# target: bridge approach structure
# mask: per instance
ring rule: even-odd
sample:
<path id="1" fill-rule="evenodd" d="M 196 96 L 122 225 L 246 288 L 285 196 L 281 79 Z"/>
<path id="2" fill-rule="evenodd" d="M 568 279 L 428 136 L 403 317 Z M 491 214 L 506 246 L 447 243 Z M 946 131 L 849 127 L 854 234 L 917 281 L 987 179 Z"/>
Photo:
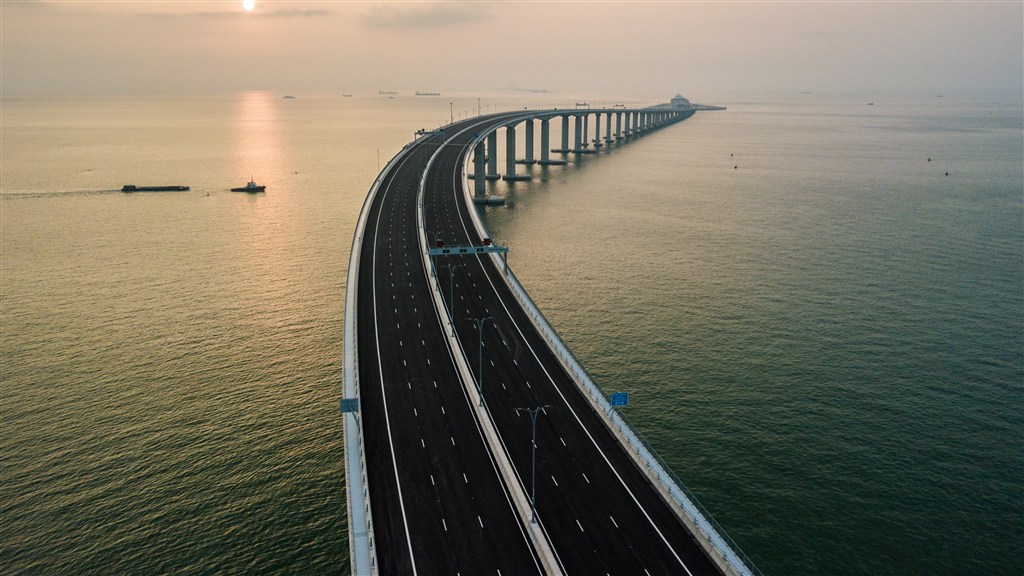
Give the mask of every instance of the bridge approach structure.
<path id="1" fill-rule="evenodd" d="M 541 161 L 556 165 L 549 152 L 549 120 L 561 119 L 563 139 L 555 154 L 585 154 L 688 118 L 694 110 L 666 108 L 518 111 L 470 118 L 421 136 L 400 151 L 375 180 L 359 217 L 350 258 L 345 317 L 344 412 L 349 539 L 353 574 L 758 574 L 754 567 L 607 401 L 495 251 L 441 257 L 429 255 L 438 244 L 481 247 L 491 244 L 472 202 L 484 199 L 485 181 L 494 176 L 497 130 L 506 130 L 506 175 L 517 181 L 515 165 L 533 162 L 533 122 L 541 122 Z M 526 158 L 515 157 L 515 127 L 527 125 Z M 569 148 L 568 125 L 574 123 L 576 137 Z M 588 138 L 592 118 L 595 137 Z M 473 154 L 473 173 L 466 171 Z"/>

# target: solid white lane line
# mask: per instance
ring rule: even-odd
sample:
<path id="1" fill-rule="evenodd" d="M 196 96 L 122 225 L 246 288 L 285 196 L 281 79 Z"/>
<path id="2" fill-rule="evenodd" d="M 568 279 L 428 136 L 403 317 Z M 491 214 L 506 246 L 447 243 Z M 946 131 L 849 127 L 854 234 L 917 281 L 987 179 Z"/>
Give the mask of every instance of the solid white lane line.
<path id="1" fill-rule="evenodd" d="M 585 532 L 582 526 L 582 525 L 578 519 L 576 519 L 576 521 L 581 531 L 581 532 Z"/>
<path id="2" fill-rule="evenodd" d="M 586 482 L 589 484 L 590 482 L 588 478 L 585 473 L 582 473 L 582 475 Z"/>
<path id="3" fill-rule="evenodd" d="M 584 426 L 578 415 L 565 396 L 561 388 L 547 369 L 515 320 L 508 306 L 502 298 L 497 299 L 504 309 L 508 318 L 512 319 L 512 324 L 519 333 L 537 364 L 545 374 L 552 386 L 559 395 L 570 412 L 608 466 L 665 545 L 689 576 L 694 576 L 677 552 L 643 506 L 601 448 L 586 426 Z M 482 264 L 482 260 L 478 254 L 476 261 L 494 293 L 499 294 L 488 268 Z M 464 234 L 469 234 L 465 220 L 462 219 Z M 518 366 L 517 359 L 512 362 Z"/>
<path id="4" fill-rule="evenodd" d="M 374 247 L 371 267 L 372 277 L 372 294 L 374 305 L 374 324 L 376 351 L 378 369 L 386 427 L 398 497 L 412 570 L 414 576 L 418 574 L 416 566 L 415 557 L 408 524 L 407 515 L 404 505 L 404 501 L 395 452 L 385 389 L 380 343 L 380 336 L 376 304 L 377 300 L 376 281 L 378 233 L 380 226 L 381 214 L 378 210 L 377 220 L 374 233 Z M 384 198 L 390 189 L 390 187 L 384 191 Z"/>
<path id="5" fill-rule="evenodd" d="M 609 515 L 609 517 L 611 520 L 614 526 L 617 528 L 619 527 L 613 516 Z"/>

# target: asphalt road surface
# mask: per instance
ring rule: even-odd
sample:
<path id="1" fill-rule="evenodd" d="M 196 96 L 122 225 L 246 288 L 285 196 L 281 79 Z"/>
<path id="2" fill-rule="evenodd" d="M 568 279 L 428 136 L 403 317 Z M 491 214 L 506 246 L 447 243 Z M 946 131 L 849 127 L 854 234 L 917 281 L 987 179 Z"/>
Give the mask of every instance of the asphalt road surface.
<path id="1" fill-rule="evenodd" d="M 540 574 L 541 567 L 480 432 L 473 405 L 458 378 L 439 312 L 435 309 L 416 234 L 416 193 L 430 156 L 437 154 L 425 179 L 426 230 L 448 244 L 482 244 L 471 222 L 462 187 L 461 161 L 475 134 L 501 122 L 503 118 L 483 117 L 458 123 L 445 134 L 421 138 L 386 176 L 371 207 L 362 246 L 358 297 L 359 363 L 361 406 L 376 545 L 382 574 Z M 486 408 L 526 495 L 535 481 L 537 518 L 564 573 L 575 575 L 716 574 L 720 572 L 625 451 L 547 347 L 512 295 L 488 256 L 435 257 L 437 278 L 469 365 L 478 378 L 478 324 L 474 319 L 491 318 L 483 324 L 482 385 Z M 531 418 L 522 408 L 546 406 L 537 417 L 536 475 L 531 477 Z M 449 282 L 454 280 L 454 302 L 450 302 Z"/>

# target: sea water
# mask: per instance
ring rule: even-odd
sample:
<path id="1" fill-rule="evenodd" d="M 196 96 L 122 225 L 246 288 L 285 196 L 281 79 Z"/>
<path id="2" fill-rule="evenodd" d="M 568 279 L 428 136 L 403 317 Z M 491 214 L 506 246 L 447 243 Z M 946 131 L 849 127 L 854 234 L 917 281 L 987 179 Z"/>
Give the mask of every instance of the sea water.
<path id="1" fill-rule="evenodd" d="M 483 215 L 495 239 L 512 247 L 510 263 L 539 305 L 605 391 L 631 393 L 625 416 L 766 574 L 1019 574 L 1022 569 L 1023 524 L 1024 189 L 1021 103 L 988 98 L 897 97 L 836 95 L 725 94 L 709 102 L 728 106 L 559 167 L 522 167 L 534 181 L 489 186 L 509 201 Z M 275 94 L 256 92 L 199 97 L 5 100 L 0 181 L 0 491 L 0 554 L 7 573 L 348 573 L 340 416 L 343 295 L 352 230 L 364 197 L 378 170 L 417 131 L 477 112 L 477 96 L 434 97 L 309 95 L 286 101 Z M 559 96 L 484 95 L 480 111 L 523 105 L 570 107 Z M 190 192 L 124 194 L 127 185 L 190 184 Z M 228 192 L 251 177 L 268 188 L 264 195 Z"/>

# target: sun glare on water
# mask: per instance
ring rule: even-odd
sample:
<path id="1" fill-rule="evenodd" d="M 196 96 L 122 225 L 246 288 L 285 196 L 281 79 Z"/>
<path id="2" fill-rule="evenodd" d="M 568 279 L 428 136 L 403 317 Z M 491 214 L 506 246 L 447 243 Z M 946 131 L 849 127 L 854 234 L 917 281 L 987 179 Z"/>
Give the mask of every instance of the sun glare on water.
<path id="1" fill-rule="evenodd" d="M 243 0 L 242 4 L 245 10 L 248 11 L 252 11 L 255 7 L 255 0 Z"/>

